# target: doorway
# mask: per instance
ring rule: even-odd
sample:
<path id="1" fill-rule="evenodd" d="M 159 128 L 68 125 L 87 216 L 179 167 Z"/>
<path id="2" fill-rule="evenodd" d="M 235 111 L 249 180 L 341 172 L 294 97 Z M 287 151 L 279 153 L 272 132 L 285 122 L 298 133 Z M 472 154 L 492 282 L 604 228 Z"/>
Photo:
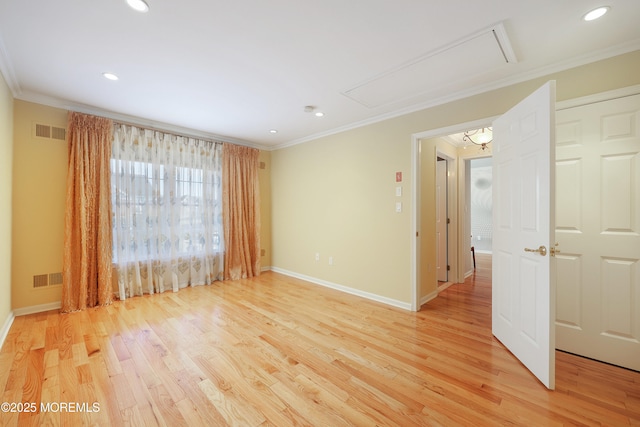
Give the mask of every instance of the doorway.
<path id="1" fill-rule="evenodd" d="M 471 248 L 473 248 L 473 253 L 492 254 L 492 157 L 485 158 L 478 158 L 469 160 L 469 203 L 471 239 Z"/>
<path id="2" fill-rule="evenodd" d="M 640 94 L 587 103 L 572 108 L 560 109 L 557 114 L 556 189 L 557 206 L 556 235 L 558 273 L 557 278 L 556 323 L 557 347 L 565 351 L 635 370 L 640 371 L 640 189 L 640 133 L 637 128 L 640 115 Z"/>
<path id="3" fill-rule="evenodd" d="M 436 162 L 436 276 L 439 289 L 448 282 L 449 259 L 448 252 L 449 245 L 448 242 L 448 222 L 449 224 L 448 209 L 447 168 L 447 160 L 439 155 Z"/>
<path id="4" fill-rule="evenodd" d="M 481 150 L 479 146 L 465 150 L 453 143 L 449 135 L 489 126 L 491 118 L 482 121 L 468 123 L 413 136 L 413 201 L 416 209 L 412 211 L 412 223 L 415 230 L 415 238 L 412 242 L 412 250 L 415 255 L 412 259 L 412 281 L 415 298 L 412 302 L 412 309 L 417 311 L 421 306 L 437 296 L 439 290 L 438 284 L 448 284 L 463 283 L 466 276 L 466 262 L 471 260 L 469 236 L 462 242 L 463 236 L 469 235 L 469 228 L 464 220 L 467 216 L 467 204 L 463 203 L 466 189 L 458 183 L 464 181 L 464 160 L 474 157 L 490 155 L 490 147 L 487 151 Z M 442 219 L 442 231 L 438 232 L 436 227 L 437 215 Z M 439 214 L 435 211 L 439 192 L 442 208 Z M 436 183 L 436 170 L 440 163 L 440 184 Z M 440 265 L 440 273 L 436 273 L 436 265 Z M 446 185 L 441 184 L 446 178 Z M 439 244 L 437 237 L 440 233 Z"/>
<path id="5" fill-rule="evenodd" d="M 576 183 L 570 192 L 563 192 L 571 196 L 561 196 L 560 209 L 558 213 L 558 253 L 559 282 L 566 284 L 573 284 L 574 289 L 563 294 L 562 288 L 558 289 L 557 313 L 558 347 L 563 348 L 562 342 L 568 340 L 563 334 L 581 329 L 580 323 L 573 319 L 592 319 L 582 314 L 589 312 L 580 305 L 574 296 L 582 294 L 577 285 L 584 281 L 584 277 L 601 277 L 591 274 L 586 276 L 580 268 L 575 267 L 584 257 L 580 251 L 580 246 L 573 245 L 569 238 L 575 238 L 577 226 L 567 225 L 569 219 L 582 217 L 576 214 L 572 216 L 568 214 L 577 212 L 578 204 L 569 202 L 585 192 L 589 193 L 588 188 L 582 192 L 575 191 Z M 636 254 L 632 255 L 619 255 L 605 259 L 606 274 L 617 273 L 616 280 L 607 281 L 617 285 L 607 290 L 618 290 L 618 294 L 608 293 L 605 301 L 609 303 L 608 317 L 598 316 L 609 321 L 604 333 L 597 335 L 608 339 L 621 337 L 620 342 L 636 344 L 640 340 L 633 331 L 640 330 L 640 328 L 629 322 L 628 317 L 622 318 L 622 313 L 638 313 L 640 297 L 623 298 L 619 295 L 633 295 L 631 289 L 639 289 L 637 283 L 637 274 L 629 273 L 638 263 L 628 261 L 640 259 Z M 471 224 L 466 222 L 469 203 L 470 162 L 476 157 L 459 150 L 458 152 L 456 172 L 460 183 L 458 198 L 459 204 L 451 215 L 460 218 L 458 247 L 453 258 L 449 260 L 452 270 L 458 269 L 466 274 L 472 274 L 473 270 L 467 266 L 471 264 Z M 607 206 L 616 206 L 624 202 L 624 206 L 636 206 L 640 197 L 636 186 L 627 187 L 626 195 L 632 189 L 637 189 L 632 197 L 620 198 L 621 183 L 638 183 L 637 178 L 630 177 L 637 170 L 630 166 L 625 168 L 621 167 L 611 167 L 609 171 L 623 177 L 609 180 L 615 183 L 617 191 L 595 192 L 595 196 L 618 197 L 609 202 Z M 612 99 L 628 97 L 640 92 L 640 86 L 607 93 L 599 94 L 558 104 L 558 111 Z M 414 135 L 414 148 L 418 146 L 420 141 L 426 138 L 436 138 L 476 127 L 487 126 L 494 119 L 486 119 L 478 122 L 472 122 L 450 127 L 438 129 Z M 613 129 L 615 138 L 608 138 L 603 145 L 613 145 L 610 140 L 626 138 L 624 131 L 634 130 L 635 126 L 624 126 L 637 116 L 637 113 L 620 116 L 607 116 L 604 122 L 610 134 Z M 578 178 L 589 175 L 573 173 L 579 163 L 574 156 L 567 159 L 559 157 L 558 171 L 560 182 L 569 182 L 572 178 L 577 183 L 583 182 Z M 563 118 L 558 124 L 564 124 L 564 129 L 558 129 L 558 144 L 563 145 L 562 139 L 567 139 L 566 147 L 579 146 L 571 138 L 575 136 L 581 128 L 576 120 L 567 120 L 565 125 Z M 624 166 L 638 161 L 638 153 L 628 149 L 621 155 L 606 155 L 599 161 L 607 167 L 615 161 Z M 607 209 L 593 208 L 593 212 L 607 214 L 610 221 L 624 219 L 628 217 L 621 217 L 621 212 L 630 212 L 629 209 Z M 616 230 L 607 232 L 617 238 L 621 236 L 629 226 L 608 226 Z M 608 345 L 598 346 L 591 345 L 589 348 L 601 349 L 604 355 L 611 355 Z M 604 263 L 584 262 L 580 266 L 587 267 L 599 265 Z M 622 353 L 634 355 L 640 354 L 636 348 Z M 627 304 L 614 303 L 614 297 Z M 593 288 L 601 291 L 598 295 L 602 295 L 602 285 Z M 601 354 L 589 356 L 604 359 Z M 614 364 L 625 365 L 620 361 L 613 361 Z M 626 216 L 637 219 L 637 214 Z M 593 123 L 599 123 L 603 120 L 594 120 Z M 573 352 L 586 354 L 582 350 Z M 589 200 L 581 195 L 581 200 Z M 415 163 L 419 171 L 419 163 Z M 636 244 L 633 248 L 640 247 Z"/>

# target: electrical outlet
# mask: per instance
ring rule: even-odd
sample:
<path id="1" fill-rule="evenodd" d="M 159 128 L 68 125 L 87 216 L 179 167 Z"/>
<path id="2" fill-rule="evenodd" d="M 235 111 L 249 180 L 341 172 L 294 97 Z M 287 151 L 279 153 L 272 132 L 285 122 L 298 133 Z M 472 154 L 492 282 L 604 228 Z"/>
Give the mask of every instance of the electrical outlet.
<path id="1" fill-rule="evenodd" d="M 315 253 L 315 261 L 319 261 L 320 259 L 320 255 L 319 253 Z"/>
<path id="2" fill-rule="evenodd" d="M 333 258 L 331 255 L 329 258 L 329 265 L 331 265 L 332 267 L 333 263 Z"/>

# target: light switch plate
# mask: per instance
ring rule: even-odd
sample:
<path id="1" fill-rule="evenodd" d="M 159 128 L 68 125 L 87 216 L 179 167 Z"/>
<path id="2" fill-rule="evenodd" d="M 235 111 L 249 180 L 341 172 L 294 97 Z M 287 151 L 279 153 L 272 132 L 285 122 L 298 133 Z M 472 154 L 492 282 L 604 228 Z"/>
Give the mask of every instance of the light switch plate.
<path id="1" fill-rule="evenodd" d="M 402 186 L 397 186 L 395 190 L 395 195 L 399 197 L 403 196 L 402 195 Z"/>
<path id="2" fill-rule="evenodd" d="M 402 202 L 396 202 L 396 204 L 395 209 L 396 213 L 401 213 L 402 211 Z"/>

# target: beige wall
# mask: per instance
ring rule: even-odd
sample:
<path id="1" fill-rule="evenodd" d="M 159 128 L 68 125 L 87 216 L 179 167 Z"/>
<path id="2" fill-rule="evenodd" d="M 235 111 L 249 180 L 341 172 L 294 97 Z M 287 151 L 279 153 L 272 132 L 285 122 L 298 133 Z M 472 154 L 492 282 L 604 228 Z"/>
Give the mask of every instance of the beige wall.
<path id="1" fill-rule="evenodd" d="M 410 146 L 402 129 L 391 123 L 380 123 L 272 152 L 272 264 L 278 268 L 400 301 L 409 301 L 410 295 L 407 285 L 410 276 L 408 250 L 410 242 Z M 395 213 L 395 202 L 403 203 L 403 213 Z M 403 194 L 400 198 L 394 194 L 397 185 L 403 186 Z M 403 172 L 403 181 L 397 184 L 395 180 L 396 172 Z M 333 257 L 333 265 L 329 265 L 329 257 Z M 317 252 L 320 260 L 314 260 Z"/>
<path id="2" fill-rule="evenodd" d="M 451 159 L 459 157 L 455 148 L 441 138 L 432 138 L 434 139 L 421 140 L 419 149 L 420 159 L 419 198 L 420 202 L 419 217 L 417 221 L 417 228 L 419 232 L 419 245 L 418 255 L 420 260 L 417 264 L 419 269 L 418 280 L 420 301 L 432 297 L 437 288 L 436 254 L 436 175 L 435 164 L 439 153 Z M 456 223 L 449 224 L 450 241 L 455 241 L 457 237 Z M 453 175 L 448 178 L 455 183 L 455 161 L 452 161 L 451 171 Z M 450 274 L 450 281 L 454 281 L 453 270 Z M 448 194 L 448 198 L 455 198 L 456 194 Z M 451 212 L 450 217 L 456 217 Z"/>
<path id="3" fill-rule="evenodd" d="M 12 283 L 12 302 L 13 310 L 46 304 L 59 303 L 61 294 L 61 285 L 39 288 L 33 288 L 33 276 L 38 275 L 62 272 L 63 235 L 65 196 L 65 186 L 67 167 L 67 145 L 65 141 L 35 137 L 32 131 L 34 123 L 44 124 L 66 128 L 67 111 L 32 103 L 16 100 L 14 104 L 14 139 L 13 206 Z"/>
<path id="4" fill-rule="evenodd" d="M 496 115 L 505 111 L 548 79 L 543 78 L 338 134 L 273 152 L 261 151 L 260 160 L 266 167 L 260 171 L 262 208 L 262 266 L 272 266 L 409 304 L 411 300 L 411 209 L 411 134 Z M 5 290 L 0 275 L 0 323 L 10 292 L 13 309 L 60 302 L 60 287 L 33 290 L 33 275 L 61 272 L 66 170 L 66 142 L 51 140 L 40 140 L 32 136 L 32 124 L 37 122 L 66 127 L 66 110 L 16 100 L 11 111 L 11 97 L 5 84 L 0 84 L 0 151 L 1 173 L 10 174 L 6 182 L 11 182 L 11 159 L 13 150 L 13 187 L 0 188 L 0 200 L 8 200 L 13 190 L 12 209 L 0 212 L 0 228 L 13 218 L 11 251 L 8 246 L 0 261 L 8 265 L 0 270 L 8 276 L 11 269 L 11 291 Z M 640 83 L 640 51 L 551 76 L 557 80 L 558 101 Z M 398 184 L 394 181 L 397 170 L 403 172 L 403 182 Z M 396 201 L 403 202 L 403 212 L 398 214 L 394 209 Z M 403 196 L 395 197 L 396 185 L 403 186 Z M 13 147 L 5 141 L 11 141 L 11 116 L 13 112 Z M 320 253 L 320 261 L 315 261 L 315 253 Z M 334 265 L 327 263 L 331 255 Z"/>
<path id="5" fill-rule="evenodd" d="M 270 176 L 271 172 L 271 152 L 267 151 L 261 151 L 259 157 L 260 167 L 259 171 L 260 189 L 261 207 L 260 211 L 261 217 L 261 247 L 264 254 L 261 258 L 261 268 L 265 269 L 271 267 L 271 180 Z"/>
<path id="6" fill-rule="evenodd" d="M 12 235 L 11 228 L 12 212 L 11 208 L 12 190 L 13 126 L 13 102 L 12 95 L 1 73 L 0 75 L 0 207 L 0 253 L 0 336 L 5 322 L 11 317 L 11 247 Z"/>
<path id="7" fill-rule="evenodd" d="M 13 244 L 10 252 L 7 247 L 7 256 L 0 260 L 13 263 L 11 278 L 7 277 L 7 288 L 12 282 L 12 310 L 59 303 L 61 295 L 61 286 L 33 289 L 33 275 L 62 272 L 64 211 L 67 165 L 67 142 L 34 137 L 32 130 L 34 123 L 46 124 L 66 128 L 67 110 L 16 100 L 13 110 L 15 127 L 13 142 L 14 158 L 13 183 Z M 259 160 L 266 167 L 259 171 L 261 202 L 261 241 L 265 254 L 261 259 L 262 267 L 271 266 L 271 217 L 270 190 L 271 152 L 261 151 Z M 6 298 L 1 300 L 9 302 L 9 291 Z M 10 218 L 11 210 L 7 210 L 7 218 Z M 3 173 L 12 169 L 2 168 Z M 10 155 L 1 158 L 11 159 Z M 10 272 L 9 268 L 0 271 Z M 2 126 L 3 130 L 11 127 Z M 8 190 L 6 198 L 10 197 Z"/>
<path id="8" fill-rule="evenodd" d="M 623 87 L 640 84 L 640 51 L 628 54 L 428 109 L 272 152 L 272 263 L 274 267 L 409 304 L 412 298 L 411 277 L 411 212 L 415 207 L 411 205 L 410 184 L 412 134 L 418 133 L 502 114 L 549 79 L 557 80 L 557 99 L 561 101 Z M 404 172 L 403 197 L 395 198 L 395 171 Z M 393 209 L 397 199 L 403 202 L 403 212 L 397 215 Z M 335 265 L 328 266 L 327 256 L 335 257 Z M 320 261 L 316 262 L 313 255 L 320 252 Z"/>

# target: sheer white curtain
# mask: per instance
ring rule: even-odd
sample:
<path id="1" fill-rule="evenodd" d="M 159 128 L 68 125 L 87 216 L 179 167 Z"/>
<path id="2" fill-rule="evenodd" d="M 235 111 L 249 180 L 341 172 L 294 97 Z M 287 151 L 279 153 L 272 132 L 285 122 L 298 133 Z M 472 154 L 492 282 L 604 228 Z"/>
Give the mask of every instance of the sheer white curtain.
<path id="1" fill-rule="evenodd" d="M 168 289 L 175 291 L 182 287 L 206 284 L 223 279 L 224 249 L 222 221 L 221 144 L 123 125 L 115 125 L 111 159 L 113 226 L 113 262 L 117 274 L 120 299 L 145 293 L 163 292 Z"/>

